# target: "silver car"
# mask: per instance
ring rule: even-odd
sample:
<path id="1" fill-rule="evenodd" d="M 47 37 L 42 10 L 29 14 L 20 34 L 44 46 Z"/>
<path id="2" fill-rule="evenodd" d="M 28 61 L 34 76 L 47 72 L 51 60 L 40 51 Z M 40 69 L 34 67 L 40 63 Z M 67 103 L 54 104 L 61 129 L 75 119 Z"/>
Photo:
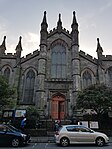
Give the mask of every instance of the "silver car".
<path id="1" fill-rule="evenodd" d="M 102 146 L 108 143 L 109 141 L 109 139 L 106 134 L 98 132 L 96 132 L 92 130 L 91 129 L 86 127 L 82 125 L 65 125 L 61 127 L 55 134 L 55 141 L 57 144 L 61 144 L 61 146 L 65 146 L 64 147 L 69 145 L 70 144 L 95 144 L 99 146 Z"/>

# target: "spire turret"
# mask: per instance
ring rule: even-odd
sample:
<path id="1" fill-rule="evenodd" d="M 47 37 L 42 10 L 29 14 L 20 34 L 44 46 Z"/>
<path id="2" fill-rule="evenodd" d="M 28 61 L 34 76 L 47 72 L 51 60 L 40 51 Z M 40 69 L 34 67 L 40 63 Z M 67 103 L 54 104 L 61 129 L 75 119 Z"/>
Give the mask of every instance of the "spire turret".
<path id="1" fill-rule="evenodd" d="M 41 24 L 40 39 L 40 52 L 38 62 L 38 76 L 37 81 L 38 79 L 38 84 L 39 84 L 37 88 L 37 93 L 36 95 L 38 100 L 36 100 L 36 103 L 35 103 L 37 107 L 38 108 L 40 109 L 40 113 L 41 115 L 44 111 L 45 113 L 45 108 L 44 108 L 46 104 L 45 98 L 44 96 L 46 91 L 45 90 L 45 84 L 46 72 L 46 68 L 47 52 L 47 42 L 48 34 L 47 29 L 48 25 L 46 19 L 46 10 L 44 13 L 43 22 Z"/>
<path id="2" fill-rule="evenodd" d="M 75 10 L 73 13 L 73 21 L 71 26 L 72 30 L 71 34 L 72 38 L 72 44 L 79 45 L 78 40 L 78 32 L 79 34 L 78 29 L 78 25 L 75 14 Z"/>
<path id="3" fill-rule="evenodd" d="M 100 65 L 102 62 L 102 56 L 103 50 L 100 44 L 99 39 L 98 37 L 97 40 L 97 48 L 96 53 L 97 51 L 98 61 Z"/>
<path id="4" fill-rule="evenodd" d="M 79 31 L 78 33 L 78 24 L 76 20 L 75 14 L 75 10 L 73 13 L 73 21 L 71 27 L 72 28 L 71 35 L 71 57 L 72 71 L 73 87 L 72 91 L 73 95 L 73 97 L 75 97 L 73 101 L 71 102 L 75 105 L 73 106 L 76 106 L 76 98 L 78 94 L 78 93 L 81 89 L 81 85 L 80 80 L 81 79 L 80 76 L 80 65 L 79 50 L 78 35 Z"/>
<path id="5" fill-rule="evenodd" d="M 102 55 L 103 50 L 100 44 L 99 39 L 98 37 L 97 40 L 97 48 L 96 52 L 101 54 Z"/>
<path id="6" fill-rule="evenodd" d="M 46 44 L 47 40 L 47 36 L 48 34 L 47 29 L 48 25 L 46 19 L 47 21 L 46 16 L 46 11 L 44 11 L 44 15 L 43 20 L 41 24 L 41 28 L 40 35 L 41 36 L 40 39 L 40 44 Z"/>
<path id="7" fill-rule="evenodd" d="M 75 10 L 73 13 L 73 21 L 71 26 L 73 29 L 74 25 L 78 26 L 77 19 L 76 21 Z"/>
<path id="8" fill-rule="evenodd" d="M 41 24 L 41 32 L 42 30 L 47 31 L 48 24 L 47 23 L 46 15 L 46 11 L 44 11 L 44 15 L 43 20 Z"/>
<path id="9" fill-rule="evenodd" d="M 5 35 L 2 43 L 0 46 L 0 54 L 5 54 L 6 46 L 6 42 L 5 44 L 6 40 L 6 36 Z"/>
<path id="10" fill-rule="evenodd" d="M 61 14 L 59 14 L 59 19 L 57 23 L 57 26 L 58 32 L 61 32 L 62 27 Z"/>
<path id="11" fill-rule="evenodd" d="M 22 37 L 20 35 L 19 40 L 18 45 L 17 45 L 15 50 L 18 58 L 19 57 L 21 56 L 22 46 L 21 41 Z"/>

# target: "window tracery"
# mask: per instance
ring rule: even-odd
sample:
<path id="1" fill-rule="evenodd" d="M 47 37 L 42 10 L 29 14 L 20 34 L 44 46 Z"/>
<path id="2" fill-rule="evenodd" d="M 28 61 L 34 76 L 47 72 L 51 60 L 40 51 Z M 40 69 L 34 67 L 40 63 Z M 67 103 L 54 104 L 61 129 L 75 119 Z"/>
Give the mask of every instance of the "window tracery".
<path id="1" fill-rule="evenodd" d="M 82 76 L 83 80 L 83 88 L 87 88 L 88 86 L 92 85 L 92 77 L 88 70 L 86 70 L 83 74 L 83 78 Z"/>
<path id="2" fill-rule="evenodd" d="M 26 75 L 25 81 L 24 94 L 24 103 L 32 104 L 34 92 L 34 88 L 35 78 L 35 74 L 33 70 L 29 70 Z"/>
<path id="3" fill-rule="evenodd" d="M 66 78 L 66 50 L 64 46 L 60 44 L 57 45 L 56 45 L 52 48 L 51 59 L 51 74 L 52 78 Z"/>
<path id="4" fill-rule="evenodd" d="M 4 75 L 8 83 L 9 83 L 10 74 L 10 70 L 8 66 L 4 71 Z"/>

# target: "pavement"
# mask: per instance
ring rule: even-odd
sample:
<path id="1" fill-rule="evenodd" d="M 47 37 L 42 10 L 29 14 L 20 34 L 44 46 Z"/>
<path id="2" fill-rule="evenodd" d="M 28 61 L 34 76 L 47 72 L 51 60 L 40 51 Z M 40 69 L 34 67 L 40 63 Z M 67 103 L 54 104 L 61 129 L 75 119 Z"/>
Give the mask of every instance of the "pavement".
<path id="1" fill-rule="evenodd" d="M 44 136 L 42 137 L 31 137 L 31 143 L 54 143 L 55 141 L 54 142 L 54 137 Z M 109 137 L 109 143 L 112 143 L 112 137 Z"/>
<path id="2" fill-rule="evenodd" d="M 54 143 L 55 141 L 54 142 L 54 137 L 44 136 L 40 137 L 31 137 L 31 143 Z"/>

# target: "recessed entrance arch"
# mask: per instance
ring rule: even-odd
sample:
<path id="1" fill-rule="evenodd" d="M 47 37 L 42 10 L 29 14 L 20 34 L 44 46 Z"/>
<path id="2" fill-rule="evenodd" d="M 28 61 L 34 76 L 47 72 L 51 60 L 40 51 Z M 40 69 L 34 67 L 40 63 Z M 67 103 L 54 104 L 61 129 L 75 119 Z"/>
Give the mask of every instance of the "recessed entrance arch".
<path id="1" fill-rule="evenodd" d="M 65 96 L 62 94 L 56 94 L 52 97 L 51 106 L 51 114 L 53 119 L 61 119 L 59 120 L 64 119 L 65 115 Z"/>

